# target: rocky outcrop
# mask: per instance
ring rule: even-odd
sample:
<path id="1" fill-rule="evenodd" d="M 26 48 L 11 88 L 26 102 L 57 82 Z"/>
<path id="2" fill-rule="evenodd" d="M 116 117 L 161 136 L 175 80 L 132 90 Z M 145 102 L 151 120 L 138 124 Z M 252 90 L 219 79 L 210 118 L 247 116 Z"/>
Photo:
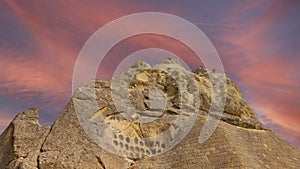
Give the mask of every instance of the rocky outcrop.
<path id="1" fill-rule="evenodd" d="M 188 72 L 175 60 L 168 60 L 163 61 L 154 67 L 144 62 L 139 61 L 128 70 L 109 81 L 94 80 L 81 86 L 75 93 L 71 100 L 51 127 L 39 126 L 37 109 L 31 109 L 18 115 L 1 136 L 0 141 L 0 168 L 39 168 L 44 169 L 53 168 L 57 169 L 74 168 L 82 169 L 88 168 L 111 169 L 128 168 L 262 168 L 297 168 L 300 164 L 299 158 L 300 154 L 299 150 L 292 146 L 260 123 L 257 118 L 255 113 L 244 100 L 241 92 L 228 76 L 200 67 L 194 72 Z M 199 142 L 201 130 L 210 118 L 218 120 L 217 126 L 210 137 L 203 143 Z M 224 94 L 225 107 L 212 105 L 222 101 L 221 94 Z M 224 93 L 218 89 L 225 89 Z"/>
<path id="2" fill-rule="evenodd" d="M 38 109 L 30 109 L 25 112 L 19 114 L 13 121 L 1 136 L 0 141 L 1 144 L 0 149 L 0 168 L 30 168 L 35 169 L 39 168 L 39 160 L 38 162 L 40 152 L 44 142 L 45 142 L 46 138 L 50 131 L 50 126 L 40 126 L 38 120 Z"/>

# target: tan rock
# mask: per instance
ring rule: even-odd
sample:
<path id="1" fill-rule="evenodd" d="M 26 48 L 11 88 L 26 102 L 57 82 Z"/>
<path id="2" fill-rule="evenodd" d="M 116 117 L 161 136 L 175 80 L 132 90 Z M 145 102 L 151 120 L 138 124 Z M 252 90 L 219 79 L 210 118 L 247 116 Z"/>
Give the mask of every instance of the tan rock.
<path id="1" fill-rule="evenodd" d="M 223 75 L 200 67 L 194 73 L 186 71 L 176 60 L 168 59 L 152 68 L 149 64 L 139 61 L 126 72 L 121 74 L 113 80 L 105 82 L 96 80 L 82 85 L 76 92 L 51 128 L 38 125 L 38 109 L 31 109 L 18 115 L 0 137 L 0 168 L 15 169 L 19 168 L 60 169 L 79 169 L 92 168 L 98 169 L 142 168 L 270 168 L 297 168 L 300 164 L 300 151 L 279 137 L 260 123 L 257 118 L 255 113 L 244 100 L 241 92 L 227 75 L 223 84 L 221 79 Z M 221 120 L 209 139 L 203 143 L 199 143 L 200 132 L 210 118 Z M 221 89 L 225 89 L 225 107 L 211 104 L 222 102 Z M 211 113 L 210 110 L 223 111 L 218 113 Z M 111 90 L 111 85 L 117 88 Z M 135 74 L 130 78 L 130 74 Z"/>

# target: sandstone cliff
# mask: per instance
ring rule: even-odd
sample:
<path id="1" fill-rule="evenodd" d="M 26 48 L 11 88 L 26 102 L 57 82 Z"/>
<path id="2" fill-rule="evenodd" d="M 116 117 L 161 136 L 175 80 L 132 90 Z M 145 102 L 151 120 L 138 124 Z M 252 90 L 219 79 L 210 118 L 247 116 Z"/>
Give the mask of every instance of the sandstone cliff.
<path id="1" fill-rule="evenodd" d="M 244 100 L 241 92 L 228 76 L 224 76 L 225 90 L 224 96 L 225 100 L 223 109 L 212 104 L 219 98 L 213 98 L 220 92 L 214 89 L 222 88 L 220 81 L 222 74 L 199 67 L 195 72 L 188 72 L 175 60 L 165 60 L 153 67 L 144 62 L 138 62 L 127 71 L 115 77 L 109 81 L 94 80 L 81 86 L 75 93 L 71 100 L 52 126 L 40 126 L 38 120 L 38 109 L 30 109 L 18 115 L 0 137 L 0 168 L 15 169 L 19 168 L 30 169 L 69 169 L 73 168 L 84 169 L 88 168 L 95 169 L 146 168 L 261 168 L 298 168 L 300 164 L 300 151 L 279 137 L 259 122 L 255 113 Z M 198 139 L 209 118 L 214 119 L 217 125 L 211 136 L 202 142 Z M 215 113 L 209 113 L 213 110 L 223 112 Z M 133 107 L 128 106 L 129 102 Z"/>

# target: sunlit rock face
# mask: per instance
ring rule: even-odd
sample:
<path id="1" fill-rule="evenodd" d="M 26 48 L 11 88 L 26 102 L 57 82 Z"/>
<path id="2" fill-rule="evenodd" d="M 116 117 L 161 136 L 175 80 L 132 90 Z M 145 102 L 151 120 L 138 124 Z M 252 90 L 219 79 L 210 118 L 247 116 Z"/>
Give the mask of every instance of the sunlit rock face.
<path id="1" fill-rule="evenodd" d="M 202 67 L 197 68 L 193 73 L 184 69 L 177 60 L 167 59 L 154 66 L 140 60 L 127 71 L 117 75 L 108 81 L 92 80 L 79 87 L 68 104 L 52 126 L 40 126 L 38 122 L 38 109 L 31 109 L 19 114 L 0 137 L 0 168 L 31 168 L 35 169 L 62 168 L 76 168 L 80 169 L 91 168 L 117 168 L 218 168 L 297 168 L 300 164 L 300 151 L 292 146 L 260 123 L 257 118 L 255 113 L 244 99 L 241 92 L 228 76 Z M 202 130 L 210 119 L 214 119 L 216 125 L 209 138 L 200 144 L 199 139 Z"/>

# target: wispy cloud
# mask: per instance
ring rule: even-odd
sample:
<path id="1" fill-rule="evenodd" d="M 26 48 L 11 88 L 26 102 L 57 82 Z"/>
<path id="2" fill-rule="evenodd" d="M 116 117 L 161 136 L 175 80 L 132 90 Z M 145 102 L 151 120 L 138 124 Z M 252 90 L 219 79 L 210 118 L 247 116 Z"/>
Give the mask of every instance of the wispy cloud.
<path id="1" fill-rule="evenodd" d="M 247 99 L 263 120 L 268 119 L 272 123 L 265 123 L 283 136 L 288 136 L 293 143 L 299 145 L 299 123 L 300 119 L 299 108 L 300 85 L 299 64 L 300 60 L 298 46 L 300 39 L 298 31 L 300 27 L 299 17 L 299 3 L 292 1 L 239 1 L 221 2 L 217 1 L 203 2 L 183 2 L 179 1 L 172 4 L 157 1 L 153 2 L 103 1 L 75 2 L 70 0 L 60 1 L 6 1 L 6 8 L 0 12 L 0 25 L 2 29 L 0 43 L 0 65 L 2 69 L 0 75 L 0 95 L 12 99 L 31 105 L 36 105 L 46 110 L 56 109 L 63 107 L 71 96 L 72 75 L 75 62 L 81 48 L 85 42 L 98 28 L 115 19 L 128 14 L 146 11 L 157 11 L 177 14 L 193 22 L 205 32 L 215 45 L 223 62 L 226 71 L 241 88 Z M 110 51 L 100 67 L 98 73 L 98 77 L 105 79 L 109 78 L 118 64 L 129 54 L 140 49 L 152 47 L 162 48 L 171 51 L 181 57 L 193 68 L 197 67 L 201 63 L 185 45 L 173 39 L 156 35 L 144 35 L 130 38 L 121 42 Z M 1 114 L 0 129 L 10 119 Z M 46 118 L 54 118 L 48 110 Z M 8 115 L 14 108 L 7 110 Z"/>
<path id="2" fill-rule="evenodd" d="M 300 119 L 299 106 L 300 85 L 299 87 L 300 77 L 296 72 L 299 72 L 299 50 L 290 46 L 295 41 L 300 39 L 294 26 L 300 26 L 300 23 L 295 24 L 296 19 L 295 14 L 296 9 L 295 4 L 278 1 L 270 3 L 260 12 L 261 14 L 231 30 L 226 30 L 226 33 L 218 34 L 215 38 L 216 42 L 221 42 L 219 45 L 223 62 L 228 73 L 232 75 L 237 83 L 244 89 L 243 91 L 253 107 L 260 114 L 273 122 L 267 124 L 277 132 L 284 137 L 293 138 L 294 142 L 300 137 L 299 123 Z M 257 3 L 251 8 L 247 7 L 243 13 L 244 8 L 235 8 L 238 10 L 232 10 L 232 14 L 224 18 L 229 22 L 234 22 L 247 19 L 253 12 L 257 12 Z"/>

